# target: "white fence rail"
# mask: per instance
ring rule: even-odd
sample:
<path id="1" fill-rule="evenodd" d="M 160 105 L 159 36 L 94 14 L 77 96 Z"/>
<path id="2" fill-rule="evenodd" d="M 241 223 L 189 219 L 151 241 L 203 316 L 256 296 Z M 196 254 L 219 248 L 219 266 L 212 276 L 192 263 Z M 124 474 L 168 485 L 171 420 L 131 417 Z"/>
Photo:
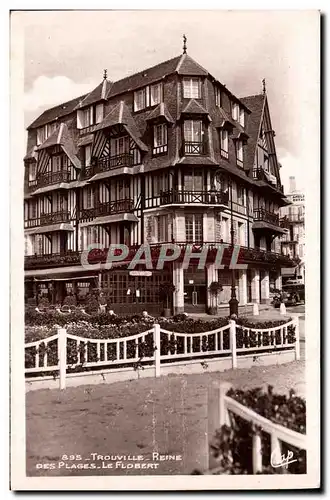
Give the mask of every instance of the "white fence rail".
<path id="1" fill-rule="evenodd" d="M 283 469 L 286 465 L 281 453 L 282 443 L 285 443 L 301 450 L 307 450 L 307 435 L 291 430 L 273 422 L 258 414 L 249 408 L 241 404 L 237 401 L 227 396 L 228 391 L 232 388 L 231 384 L 224 382 L 214 384 L 209 393 L 208 412 L 211 424 L 208 432 L 210 440 L 213 437 L 215 430 L 221 428 L 222 425 L 230 426 L 230 412 L 251 423 L 253 431 L 252 444 L 252 464 L 253 474 L 261 473 L 263 468 L 262 461 L 262 442 L 261 433 L 262 431 L 270 435 L 271 445 L 271 461 L 270 465 L 277 467 L 282 466 L 281 472 L 285 472 Z M 217 463 L 210 458 L 210 466 L 209 474 L 215 473 L 217 469 L 211 467 Z"/>
<path id="2" fill-rule="evenodd" d="M 59 328 L 57 334 L 42 340 L 25 344 L 26 364 L 33 365 L 25 368 L 26 375 L 35 373 L 52 372 L 59 371 L 60 388 L 64 389 L 67 371 L 76 369 L 80 367 L 87 368 L 131 366 L 137 368 L 142 364 L 153 364 L 155 369 L 155 377 L 161 376 L 161 365 L 176 361 L 191 360 L 212 357 L 231 358 L 233 368 L 237 368 L 237 357 L 252 352 L 261 352 L 282 349 L 295 349 L 296 359 L 300 359 L 299 342 L 299 326 L 298 317 L 285 324 L 271 329 L 257 329 L 239 326 L 231 319 L 227 325 L 212 331 L 197 333 L 182 333 L 174 332 L 160 328 L 160 324 L 154 324 L 152 328 L 141 333 L 127 337 L 112 339 L 91 339 L 68 334 L 64 328 Z M 295 326 L 295 341 L 290 343 L 289 326 Z"/>

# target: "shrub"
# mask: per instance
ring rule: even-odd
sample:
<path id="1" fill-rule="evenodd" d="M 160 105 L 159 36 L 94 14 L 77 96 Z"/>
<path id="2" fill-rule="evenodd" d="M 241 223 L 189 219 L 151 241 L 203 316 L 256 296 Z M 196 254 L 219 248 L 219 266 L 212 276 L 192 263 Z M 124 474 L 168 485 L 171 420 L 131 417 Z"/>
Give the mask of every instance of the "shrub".
<path id="1" fill-rule="evenodd" d="M 294 390 L 290 391 L 289 396 L 274 394 L 272 386 L 268 386 L 268 393 L 259 388 L 246 391 L 231 389 L 227 395 L 271 421 L 302 434 L 306 434 L 306 405 L 305 400 L 295 395 Z M 219 463 L 220 471 L 216 474 L 252 474 L 252 437 L 254 430 L 251 423 L 231 413 L 232 419 L 231 427 L 224 425 L 217 431 L 211 443 L 210 450 Z M 290 474 L 306 474 L 306 452 L 282 443 L 282 454 L 287 455 L 289 450 L 293 451 L 296 462 L 289 463 L 288 470 Z M 271 463 L 271 455 L 270 436 L 262 431 L 263 474 L 272 474 L 281 473 L 281 468 L 272 468 Z"/>
<path id="2" fill-rule="evenodd" d="M 73 295 L 67 295 L 64 300 L 63 305 L 71 306 L 75 306 L 77 305 L 77 301 L 75 296 Z"/>

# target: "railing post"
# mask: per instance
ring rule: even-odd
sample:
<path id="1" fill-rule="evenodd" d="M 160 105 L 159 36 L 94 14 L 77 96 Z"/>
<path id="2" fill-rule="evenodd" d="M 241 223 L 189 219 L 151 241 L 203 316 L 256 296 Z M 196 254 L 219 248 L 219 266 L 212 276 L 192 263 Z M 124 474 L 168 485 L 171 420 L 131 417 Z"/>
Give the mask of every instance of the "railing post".
<path id="1" fill-rule="evenodd" d="M 211 470 L 219 465 L 215 457 L 213 457 L 210 451 L 210 445 L 215 435 L 216 430 L 220 429 L 222 425 L 230 425 L 230 420 L 225 401 L 225 397 L 227 393 L 232 386 L 227 382 L 221 382 L 213 381 L 208 388 L 208 405 L 207 410 L 208 420 L 207 422 L 206 451 L 205 455 L 207 459 L 207 463 L 205 465 L 205 470 Z"/>
<path id="2" fill-rule="evenodd" d="M 262 472 L 262 450 L 261 433 L 259 430 L 255 430 L 253 434 L 252 441 L 252 458 L 253 474 L 257 474 L 258 472 Z"/>
<path id="3" fill-rule="evenodd" d="M 155 371 L 155 377 L 160 377 L 160 368 L 161 370 L 160 363 L 160 347 L 161 349 L 160 342 L 160 325 L 158 324 L 154 324 L 154 347 L 155 351 L 154 351 Z"/>
<path id="4" fill-rule="evenodd" d="M 230 325 L 230 345 L 232 356 L 232 367 L 233 369 L 237 368 L 237 363 L 236 344 L 236 324 L 235 320 L 231 320 L 229 321 Z"/>
<path id="5" fill-rule="evenodd" d="M 300 339 L 299 322 L 299 318 L 298 316 L 294 318 L 295 330 L 295 335 L 296 339 L 295 344 L 295 358 L 296 360 L 300 360 Z"/>
<path id="6" fill-rule="evenodd" d="M 62 390 L 66 388 L 66 372 L 67 344 L 66 329 L 64 328 L 58 328 L 58 346 L 59 368 L 59 386 L 60 390 Z"/>

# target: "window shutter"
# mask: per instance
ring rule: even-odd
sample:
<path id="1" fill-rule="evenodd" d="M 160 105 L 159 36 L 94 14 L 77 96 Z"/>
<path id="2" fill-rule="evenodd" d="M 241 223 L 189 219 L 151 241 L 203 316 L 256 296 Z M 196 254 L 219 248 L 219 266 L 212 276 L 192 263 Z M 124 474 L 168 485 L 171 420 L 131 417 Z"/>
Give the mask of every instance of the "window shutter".
<path id="1" fill-rule="evenodd" d="M 103 119 L 104 113 L 104 105 L 101 103 L 96 106 L 96 124 L 101 123 Z"/>
<path id="2" fill-rule="evenodd" d="M 83 111 L 81 110 L 77 110 L 77 127 L 78 129 L 82 129 L 83 127 Z"/>

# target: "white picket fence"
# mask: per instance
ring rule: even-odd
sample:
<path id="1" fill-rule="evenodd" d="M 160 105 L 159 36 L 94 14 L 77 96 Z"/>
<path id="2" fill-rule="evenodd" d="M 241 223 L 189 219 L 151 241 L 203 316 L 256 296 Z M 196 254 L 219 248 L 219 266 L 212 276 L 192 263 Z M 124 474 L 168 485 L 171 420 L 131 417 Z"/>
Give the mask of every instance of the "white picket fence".
<path id="1" fill-rule="evenodd" d="M 253 431 L 252 442 L 252 466 L 254 475 L 261 471 L 263 467 L 262 444 L 262 431 L 270 435 L 271 441 L 271 465 L 279 468 L 281 473 L 287 472 L 287 462 L 295 461 L 294 455 L 282 456 L 281 448 L 283 443 L 290 445 L 300 450 L 307 450 L 307 435 L 289 429 L 275 423 L 258 414 L 227 395 L 228 391 L 232 388 L 232 385 L 226 382 L 214 384 L 209 393 L 208 412 L 212 427 L 209 427 L 209 439 L 211 440 L 216 429 L 219 429 L 223 425 L 231 426 L 230 412 L 251 423 Z M 205 474 L 213 474 L 217 473 L 217 468 L 212 468 Z"/>
<path id="2" fill-rule="evenodd" d="M 60 389 L 65 389 L 67 370 L 80 366 L 87 368 L 97 368 L 103 366 L 110 368 L 122 365 L 135 367 L 137 363 L 153 363 L 156 377 L 161 376 L 161 366 L 174 361 L 187 360 L 187 363 L 195 358 L 203 358 L 220 356 L 231 358 L 232 368 L 237 368 L 237 355 L 248 354 L 252 351 L 262 352 L 284 348 L 295 349 L 296 359 L 300 359 L 299 340 L 299 326 L 298 317 L 283 325 L 268 329 L 258 329 L 242 327 L 232 320 L 226 325 L 213 331 L 189 334 L 174 332 L 160 328 L 160 324 L 155 324 L 147 331 L 127 337 L 112 339 L 91 339 L 68 334 L 64 328 L 58 328 L 57 334 L 42 340 L 25 344 L 25 350 L 33 360 L 33 367 L 25 368 L 25 374 L 53 372 L 59 370 Z M 288 329 L 291 325 L 295 326 L 295 343 L 288 342 Z M 244 334 L 244 346 L 237 347 L 243 341 L 237 341 L 237 328 Z M 57 359 L 51 363 L 49 354 L 51 350 L 57 352 Z M 70 362 L 68 355 L 69 351 L 75 351 L 76 359 Z M 149 349 L 149 354 L 144 352 L 147 345 Z"/>

